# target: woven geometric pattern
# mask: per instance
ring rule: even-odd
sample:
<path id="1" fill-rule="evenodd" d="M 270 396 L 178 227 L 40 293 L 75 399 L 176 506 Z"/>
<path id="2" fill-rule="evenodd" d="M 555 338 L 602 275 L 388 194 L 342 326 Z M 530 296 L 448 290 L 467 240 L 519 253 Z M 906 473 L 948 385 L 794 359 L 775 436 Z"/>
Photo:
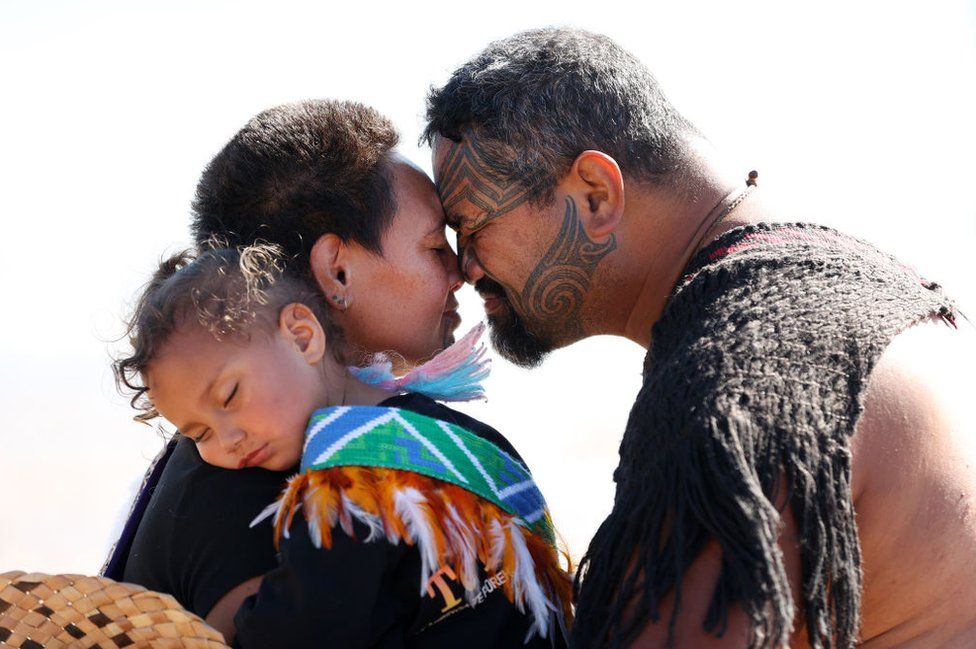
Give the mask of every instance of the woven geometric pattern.
<path id="1" fill-rule="evenodd" d="M 321 409 L 314 412 L 309 421 L 301 464 L 302 471 L 343 466 L 363 466 L 411 471 L 462 487 L 521 519 L 524 524 L 551 544 L 555 544 L 555 535 L 543 495 L 527 469 L 498 446 L 460 426 L 399 408 L 360 406 L 343 406 Z"/>
<path id="2" fill-rule="evenodd" d="M 221 635 L 195 615 L 187 611 L 171 596 L 150 591 L 137 585 L 119 583 L 106 578 L 77 575 L 51 575 L 16 571 L 0 574 L 0 647 L 15 647 L 23 649 L 56 649 L 60 648 L 85 649 L 113 649 L 125 647 L 163 649 L 219 649 L 227 647 Z"/>

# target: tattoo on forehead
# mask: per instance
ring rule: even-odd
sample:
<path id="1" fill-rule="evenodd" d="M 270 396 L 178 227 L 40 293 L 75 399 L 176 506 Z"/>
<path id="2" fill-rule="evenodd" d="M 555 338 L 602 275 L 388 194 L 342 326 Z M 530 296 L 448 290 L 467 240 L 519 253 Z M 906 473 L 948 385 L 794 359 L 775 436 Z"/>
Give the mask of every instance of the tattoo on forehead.
<path id="1" fill-rule="evenodd" d="M 516 298 L 519 303 L 519 310 L 531 321 L 542 323 L 549 329 L 557 328 L 573 336 L 583 335 L 582 324 L 578 316 L 584 296 L 588 292 L 593 275 L 600 261 L 617 247 L 615 233 L 605 242 L 596 242 L 589 238 L 579 218 L 575 201 L 570 197 L 566 197 L 564 219 L 560 230 L 549 249 L 529 276 L 521 292 Z"/>
<path id="2" fill-rule="evenodd" d="M 461 143 L 451 142 L 443 162 L 438 187 L 442 203 L 447 213 L 452 215 L 452 208 L 465 200 L 481 211 L 472 222 L 463 224 L 464 233 L 469 234 L 481 228 L 489 222 L 510 211 L 527 201 L 540 181 L 541 172 L 522 179 L 519 183 L 507 182 L 499 177 L 486 163 L 483 150 L 474 136 L 467 136 Z"/>

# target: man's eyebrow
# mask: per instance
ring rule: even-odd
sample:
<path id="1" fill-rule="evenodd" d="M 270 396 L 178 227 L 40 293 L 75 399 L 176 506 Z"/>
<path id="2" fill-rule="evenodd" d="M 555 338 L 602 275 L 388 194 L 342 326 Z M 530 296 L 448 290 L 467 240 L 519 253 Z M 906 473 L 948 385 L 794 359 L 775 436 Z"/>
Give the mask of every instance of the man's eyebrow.
<path id="1" fill-rule="evenodd" d="M 447 226 L 453 230 L 457 231 L 459 227 L 462 220 L 459 215 L 449 211 L 445 211 L 445 218 Z"/>

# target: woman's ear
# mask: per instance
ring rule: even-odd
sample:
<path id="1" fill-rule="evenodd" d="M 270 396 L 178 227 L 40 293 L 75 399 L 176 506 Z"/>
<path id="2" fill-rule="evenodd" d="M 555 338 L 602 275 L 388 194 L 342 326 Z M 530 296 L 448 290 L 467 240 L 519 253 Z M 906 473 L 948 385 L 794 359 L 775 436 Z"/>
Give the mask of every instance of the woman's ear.
<path id="1" fill-rule="evenodd" d="M 348 282 L 349 278 L 348 258 L 349 246 L 333 233 L 320 236 L 312 248 L 309 261 L 312 274 L 322 293 L 330 305 L 340 311 L 346 310 L 352 302 L 352 295 Z"/>
<path id="2" fill-rule="evenodd" d="M 624 186 L 622 172 L 614 159 L 603 152 L 588 149 L 577 156 L 569 174 L 570 186 L 566 188 L 578 198 L 578 216 L 588 236 L 594 240 L 601 240 L 613 234 L 621 223 L 625 207 Z"/>
<path id="3" fill-rule="evenodd" d="M 322 325 L 308 306 L 301 303 L 292 303 L 285 306 L 280 312 L 278 325 L 279 332 L 289 344 L 294 346 L 310 365 L 318 363 L 325 356 L 327 343 L 325 333 Z"/>

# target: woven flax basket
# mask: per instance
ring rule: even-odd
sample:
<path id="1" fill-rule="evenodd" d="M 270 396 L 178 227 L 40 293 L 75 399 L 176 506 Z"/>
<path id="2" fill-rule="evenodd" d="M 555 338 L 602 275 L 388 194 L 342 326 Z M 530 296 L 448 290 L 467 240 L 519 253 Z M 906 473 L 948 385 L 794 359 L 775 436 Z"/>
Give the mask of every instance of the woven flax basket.
<path id="1" fill-rule="evenodd" d="M 0 574 L 0 647 L 14 647 L 24 649 L 114 649 L 122 647 L 164 649 L 224 649 L 228 647 L 221 635 L 197 616 L 184 609 L 172 596 L 151 591 L 136 585 L 120 583 L 106 578 L 77 575 L 50 575 L 39 573 L 9 572 Z"/>

